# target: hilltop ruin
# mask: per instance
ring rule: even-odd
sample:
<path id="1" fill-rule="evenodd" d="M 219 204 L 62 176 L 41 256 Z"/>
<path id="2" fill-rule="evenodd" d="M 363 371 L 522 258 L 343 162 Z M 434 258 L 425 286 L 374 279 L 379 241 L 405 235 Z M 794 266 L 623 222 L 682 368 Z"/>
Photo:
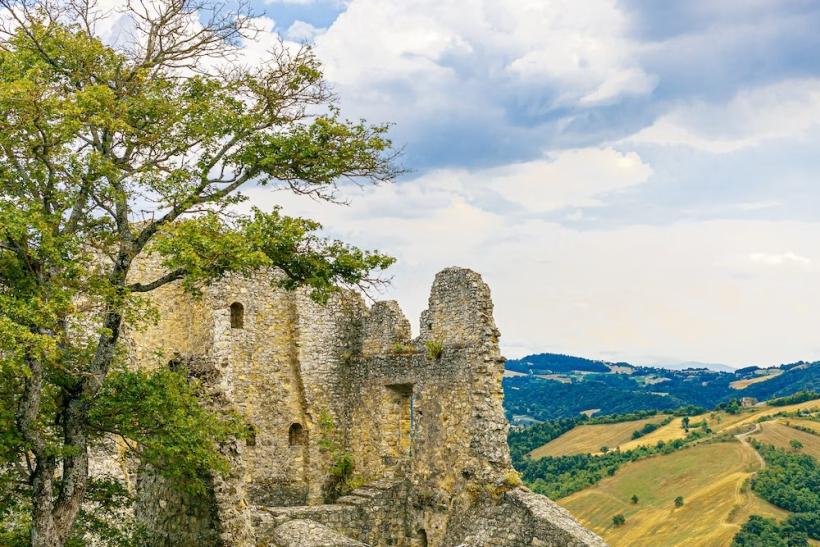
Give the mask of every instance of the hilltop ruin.
<path id="1" fill-rule="evenodd" d="M 411 328 L 396 302 L 379 302 L 368 308 L 358 294 L 341 291 L 326 304 L 315 303 L 304 292 L 279 290 L 271 282 L 271 274 L 225 278 L 194 299 L 175 284 L 161 288 L 151 296 L 162 317 L 157 324 L 127 334 L 130 366 L 148 368 L 183 362 L 215 392 L 217 400 L 235 410 L 248 423 L 249 437 L 223 448 L 233 467 L 229 477 L 213 479 L 210 493 L 196 498 L 175 491 L 171 482 L 146 472 L 128 474 L 124 462 L 97 457 L 95 471 L 123 475 L 137 492 L 136 518 L 168 545 L 292 546 L 325 545 L 479 546 L 496 545 L 605 545 L 600 538 L 586 530 L 558 505 L 522 487 L 511 465 L 506 439 L 508 427 L 502 408 L 503 358 L 500 353 L 489 288 L 475 271 L 450 267 L 436 276 L 417 339 L 411 339 Z M 149 261 L 138 266 L 135 277 L 153 278 L 157 270 Z"/>

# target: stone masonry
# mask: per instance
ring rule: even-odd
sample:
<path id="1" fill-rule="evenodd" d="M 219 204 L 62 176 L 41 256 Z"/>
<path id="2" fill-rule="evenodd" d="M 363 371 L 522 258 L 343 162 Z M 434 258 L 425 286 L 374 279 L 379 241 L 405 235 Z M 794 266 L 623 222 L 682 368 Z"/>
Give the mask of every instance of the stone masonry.
<path id="1" fill-rule="evenodd" d="M 451 267 L 436 275 L 426 312 L 422 313 L 419 338 L 411 339 L 410 325 L 396 302 L 378 302 L 368 308 L 356 292 L 339 292 L 325 304 L 314 303 L 304 292 L 277 289 L 273 272 L 246 277 L 230 276 L 205 289 L 201 297 L 188 296 L 179 285 L 165 286 L 151 297 L 161 316 L 157 324 L 128 331 L 127 340 L 131 366 L 149 368 L 183 362 L 208 383 L 220 401 L 247 421 L 249 437 L 223 448 L 233 467 L 228 477 L 214 477 L 210 493 L 194 500 L 175 491 L 173 485 L 146 470 L 130 473 L 130 486 L 138 490 L 136 516 L 152 533 L 158 545 L 285 546 L 354 545 L 439 546 L 605 545 L 556 504 L 523 488 L 511 465 L 506 440 L 508 425 L 503 413 L 501 380 L 503 369 L 489 288 L 475 271 Z M 135 271 L 135 277 L 149 281 L 160 272 L 156 265 L 147 260 Z"/>

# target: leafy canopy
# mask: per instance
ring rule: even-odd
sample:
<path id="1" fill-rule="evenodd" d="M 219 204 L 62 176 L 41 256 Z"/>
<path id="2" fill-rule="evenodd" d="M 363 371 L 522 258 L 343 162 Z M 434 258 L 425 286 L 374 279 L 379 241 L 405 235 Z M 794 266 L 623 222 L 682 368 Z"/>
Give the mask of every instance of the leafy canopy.
<path id="1" fill-rule="evenodd" d="M 32 544 L 64 544 L 88 489 L 88 448 L 107 433 L 122 436 L 142 460 L 198 488 L 206 471 L 225 469 L 217 445 L 243 429 L 236 418 L 200 404 L 204 388 L 182 371 L 135 372 L 127 370 L 119 341 L 124 323 L 134 327 L 157 316 L 145 294 L 174 281 L 193 293 L 227 273 L 249 274 L 261 268 L 276 269 L 275 282 L 287 289 L 305 287 L 321 303 L 341 287 L 370 288 L 384 281 L 380 274 L 393 263 L 392 257 L 323 238 L 318 222 L 286 216 L 280 208 L 242 212 L 242 187 L 253 184 L 336 202 L 338 181 L 360 183 L 390 181 L 399 173 L 386 126 L 344 120 L 311 49 L 275 44 L 266 61 L 252 68 L 238 62 L 236 44 L 255 32 L 249 12 L 187 0 L 129 3 L 123 13 L 133 26 L 132 40 L 113 46 L 102 41 L 93 30 L 101 14 L 93 3 L 76 0 L 50 2 L 0 0 L 7 15 L 0 27 L 0 453 L 3 491 L 28 498 L 32 508 Z M 154 279 L 135 279 L 132 265 L 152 254 L 160 260 L 166 273 Z M 0 521 L 11 514 L 0 507 Z"/>

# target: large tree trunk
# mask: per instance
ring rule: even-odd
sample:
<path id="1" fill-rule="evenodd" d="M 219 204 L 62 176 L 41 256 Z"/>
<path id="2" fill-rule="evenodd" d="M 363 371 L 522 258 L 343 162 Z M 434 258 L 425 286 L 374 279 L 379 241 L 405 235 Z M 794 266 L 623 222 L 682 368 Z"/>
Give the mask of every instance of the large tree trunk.
<path id="1" fill-rule="evenodd" d="M 88 479 L 88 460 L 87 439 L 85 429 L 86 407 L 81 399 L 75 398 L 67 401 L 63 414 L 64 448 L 69 450 L 62 458 L 62 474 L 56 477 L 57 461 L 53 456 L 38 459 L 36 468 L 32 476 L 32 514 L 31 543 L 33 547 L 60 547 L 64 545 L 70 534 L 83 501 Z M 58 493 L 55 498 L 55 481 L 59 486 Z"/>
<path id="2" fill-rule="evenodd" d="M 54 501 L 53 496 L 53 480 L 55 469 L 55 464 L 53 458 L 48 458 L 42 461 L 38 461 L 32 476 L 32 510 L 31 541 L 32 547 L 52 547 L 62 545 L 59 540 L 53 516 Z"/>

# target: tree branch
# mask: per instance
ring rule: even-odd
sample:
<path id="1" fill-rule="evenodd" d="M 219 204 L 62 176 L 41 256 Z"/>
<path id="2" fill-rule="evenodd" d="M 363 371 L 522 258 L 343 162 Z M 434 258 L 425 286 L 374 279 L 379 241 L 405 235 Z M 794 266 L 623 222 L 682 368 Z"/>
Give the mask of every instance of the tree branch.
<path id="1" fill-rule="evenodd" d="M 176 269 L 178 270 L 171 271 L 149 283 L 145 284 L 139 283 L 134 283 L 127 286 L 127 289 L 132 292 L 139 293 L 149 292 L 172 282 L 183 278 L 187 271 L 183 269 Z"/>

